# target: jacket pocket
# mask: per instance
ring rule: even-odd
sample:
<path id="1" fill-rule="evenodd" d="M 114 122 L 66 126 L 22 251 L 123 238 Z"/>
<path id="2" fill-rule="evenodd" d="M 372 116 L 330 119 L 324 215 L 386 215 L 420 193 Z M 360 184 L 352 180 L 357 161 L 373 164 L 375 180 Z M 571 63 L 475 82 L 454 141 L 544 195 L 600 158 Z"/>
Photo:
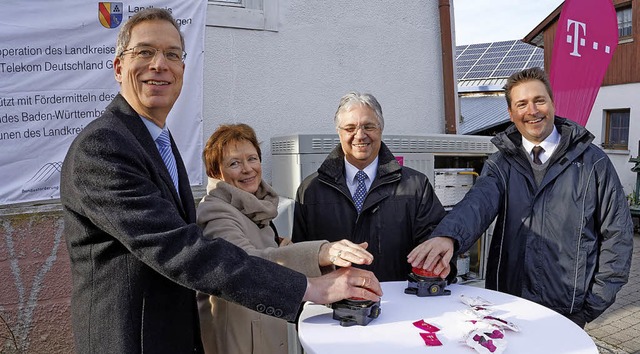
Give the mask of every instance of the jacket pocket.
<path id="1" fill-rule="evenodd" d="M 263 339 L 262 323 L 260 319 L 256 319 L 251 321 L 251 339 L 252 343 L 251 354 L 264 354 L 265 350 L 264 346 Z"/>

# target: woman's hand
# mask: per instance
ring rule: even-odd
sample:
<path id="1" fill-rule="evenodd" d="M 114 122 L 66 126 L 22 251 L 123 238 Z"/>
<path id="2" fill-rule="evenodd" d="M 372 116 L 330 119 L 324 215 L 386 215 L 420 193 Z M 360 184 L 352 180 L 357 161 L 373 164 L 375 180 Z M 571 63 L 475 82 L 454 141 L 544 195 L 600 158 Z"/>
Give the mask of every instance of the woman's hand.
<path id="1" fill-rule="evenodd" d="M 359 264 L 371 264 L 373 261 L 373 256 L 365 250 L 368 246 L 368 242 L 364 242 L 360 244 L 356 244 L 348 240 L 344 239 L 336 242 L 322 244 L 319 254 L 319 266 L 325 266 L 332 265 L 343 267 L 351 266 L 352 263 Z"/>

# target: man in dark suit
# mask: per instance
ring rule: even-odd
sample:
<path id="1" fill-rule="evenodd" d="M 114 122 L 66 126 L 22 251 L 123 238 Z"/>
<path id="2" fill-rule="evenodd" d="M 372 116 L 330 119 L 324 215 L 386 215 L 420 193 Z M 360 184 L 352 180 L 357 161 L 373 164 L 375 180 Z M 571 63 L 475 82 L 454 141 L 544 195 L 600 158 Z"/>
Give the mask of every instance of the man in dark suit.
<path id="1" fill-rule="evenodd" d="M 322 277 L 308 279 L 301 274 L 261 259 L 249 256 L 242 250 L 220 239 L 205 239 L 195 221 L 195 206 L 184 164 L 165 124 L 166 118 L 181 91 L 184 66 L 184 39 L 168 10 L 151 8 L 139 12 L 123 25 L 118 36 L 114 65 L 115 77 L 120 84 L 120 93 L 107 108 L 104 114 L 86 127 L 73 143 L 64 161 L 61 182 L 61 198 L 65 215 L 65 235 L 70 255 L 73 279 L 72 310 L 76 351 L 83 353 L 190 353 L 202 351 L 198 326 L 195 290 L 229 299 L 254 310 L 293 321 L 303 300 L 327 303 L 350 297 L 360 297 L 377 301 L 381 293 L 380 285 L 372 273 L 357 269 L 342 269 Z"/>

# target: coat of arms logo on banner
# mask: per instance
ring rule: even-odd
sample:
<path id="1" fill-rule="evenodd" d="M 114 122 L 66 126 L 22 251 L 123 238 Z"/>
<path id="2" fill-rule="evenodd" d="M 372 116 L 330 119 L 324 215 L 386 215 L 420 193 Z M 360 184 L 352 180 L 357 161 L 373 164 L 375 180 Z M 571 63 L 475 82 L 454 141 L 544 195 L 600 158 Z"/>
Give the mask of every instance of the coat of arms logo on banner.
<path id="1" fill-rule="evenodd" d="M 121 24 L 123 16 L 123 6 L 121 2 L 98 2 L 98 16 L 99 20 L 103 27 L 108 28 L 116 28 Z"/>

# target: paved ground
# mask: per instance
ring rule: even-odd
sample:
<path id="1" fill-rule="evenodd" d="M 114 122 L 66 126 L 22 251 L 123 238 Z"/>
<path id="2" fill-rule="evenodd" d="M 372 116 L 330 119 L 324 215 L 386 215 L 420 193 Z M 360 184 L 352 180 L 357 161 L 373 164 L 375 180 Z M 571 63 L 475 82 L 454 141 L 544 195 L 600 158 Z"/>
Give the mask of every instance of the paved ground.
<path id="1" fill-rule="evenodd" d="M 629 281 L 621 290 L 617 295 L 616 302 L 599 317 L 594 321 L 588 324 L 585 329 L 593 339 L 600 350 L 600 354 L 640 354 L 640 234 L 636 233 L 634 239 L 634 250 Z"/>

